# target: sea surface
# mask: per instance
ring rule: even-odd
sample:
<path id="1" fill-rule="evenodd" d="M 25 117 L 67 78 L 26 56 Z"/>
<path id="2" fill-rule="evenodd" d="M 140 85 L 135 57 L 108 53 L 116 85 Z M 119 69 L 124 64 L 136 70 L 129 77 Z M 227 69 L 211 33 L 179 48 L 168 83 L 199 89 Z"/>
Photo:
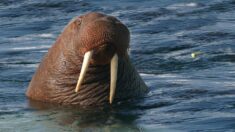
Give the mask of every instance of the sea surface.
<path id="1" fill-rule="evenodd" d="M 138 131 L 155 132 L 159 131 L 174 132 L 180 131 L 193 132 L 203 131 L 224 132 L 235 132 L 235 0 L 229 0 L 117 0 L 24 0 L 0 0 L 0 132 L 55 132 L 84 131 L 90 132 L 95 131 L 116 132 L 123 131 L 133 132 Z M 151 91 L 144 97 L 128 101 L 106 108 L 94 108 L 90 109 L 86 108 L 77 109 L 60 107 L 55 107 L 48 104 L 33 103 L 25 97 L 25 92 L 33 74 L 41 60 L 63 29 L 66 24 L 74 17 L 92 11 L 96 11 L 111 15 L 116 17 L 126 24 L 131 32 L 131 39 L 130 56 L 138 71 L 148 86 Z M 192 57 L 193 52 L 196 56 Z"/>

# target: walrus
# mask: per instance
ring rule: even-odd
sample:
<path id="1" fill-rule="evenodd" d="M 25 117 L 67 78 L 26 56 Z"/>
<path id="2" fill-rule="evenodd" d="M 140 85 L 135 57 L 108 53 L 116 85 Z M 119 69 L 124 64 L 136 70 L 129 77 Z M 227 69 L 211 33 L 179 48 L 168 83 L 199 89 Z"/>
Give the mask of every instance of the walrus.
<path id="1" fill-rule="evenodd" d="M 148 90 L 146 85 L 131 62 L 128 53 L 130 37 L 130 33 L 127 27 L 116 18 L 115 17 L 106 15 L 101 13 L 92 12 L 74 18 L 67 24 L 55 42 L 44 57 L 38 67 L 29 84 L 26 94 L 29 99 L 65 105 L 73 105 L 86 106 L 110 104 L 120 101 L 137 97 L 144 95 Z"/>

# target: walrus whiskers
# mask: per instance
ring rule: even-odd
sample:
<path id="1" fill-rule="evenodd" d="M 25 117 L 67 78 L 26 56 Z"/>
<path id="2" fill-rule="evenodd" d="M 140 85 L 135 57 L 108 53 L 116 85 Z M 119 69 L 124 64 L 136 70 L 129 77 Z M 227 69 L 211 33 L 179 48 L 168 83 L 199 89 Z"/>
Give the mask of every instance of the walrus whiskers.
<path id="1" fill-rule="evenodd" d="M 109 101 L 111 105 L 112 103 L 115 95 L 116 85 L 117 78 L 118 66 L 118 55 L 116 54 L 115 53 L 111 60 L 110 69 L 110 92 Z M 89 66 L 89 61 L 92 56 L 93 52 L 94 51 L 89 51 L 85 53 L 83 62 L 82 64 L 81 73 L 77 82 L 76 89 L 75 87 L 75 92 L 78 92 L 80 89 L 80 87 L 84 78 L 86 74 L 86 72 Z"/>

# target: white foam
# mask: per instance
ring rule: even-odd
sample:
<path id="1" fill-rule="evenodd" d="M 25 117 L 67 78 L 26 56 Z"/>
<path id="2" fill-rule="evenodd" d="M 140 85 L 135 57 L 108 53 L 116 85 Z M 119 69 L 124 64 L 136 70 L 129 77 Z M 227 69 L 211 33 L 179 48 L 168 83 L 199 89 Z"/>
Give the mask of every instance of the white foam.
<path id="1" fill-rule="evenodd" d="M 37 38 L 52 38 L 56 37 L 52 34 L 48 33 L 44 33 L 42 34 L 34 34 L 21 36 L 13 38 L 9 38 L 10 41 L 24 41 L 33 40 Z"/>
<path id="2" fill-rule="evenodd" d="M 36 68 L 40 65 L 38 64 L 26 64 L 28 65 L 24 65 L 24 67 L 31 68 Z"/>
<path id="3" fill-rule="evenodd" d="M 39 49 L 45 49 L 46 48 L 47 49 L 51 47 L 50 45 L 40 45 L 42 46 L 37 46 L 23 47 L 19 47 L 11 48 L 11 50 L 26 50 Z"/>
<path id="4" fill-rule="evenodd" d="M 46 53 L 49 51 L 47 50 L 42 50 L 38 51 L 33 51 L 33 52 Z"/>
<path id="5" fill-rule="evenodd" d="M 37 36 L 44 38 L 53 38 L 55 36 L 52 34 L 46 33 L 44 34 L 40 34 Z"/>
<path id="6" fill-rule="evenodd" d="M 145 77 L 150 77 L 150 78 L 158 75 L 152 74 L 140 73 L 140 76 Z"/>
<path id="7" fill-rule="evenodd" d="M 29 35 L 25 35 L 27 36 L 22 36 L 13 38 L 9 38 L 10 41 L 25 41 L 32 40 L 32 37 L 29 37 Z"/>
<path id="8" fill-rule="evenodd" d="M 170 10 L 182 9 L 183 8 L 197 7 L 199 5 L 196 3 L 190 2 L 192 3 L 184 3 L 174 4 L 167 7 L 166 8 Z"/>
<path id="9" fill-rule="evenodd" d="M 155 81 L 161 79 L 159 80 L 165 79 L 165 81 L 176 82 L 181 82 L 179 83 L 184 82 L 182 83 L 186 82 L 189 82 L 189 80 L 184 78 L 184 77 L 181 76 L 176 74 L 150 74 L 140 73 L 141 77 L 142 77 L 146 80 L 152 82 L 150 81 Z"/>

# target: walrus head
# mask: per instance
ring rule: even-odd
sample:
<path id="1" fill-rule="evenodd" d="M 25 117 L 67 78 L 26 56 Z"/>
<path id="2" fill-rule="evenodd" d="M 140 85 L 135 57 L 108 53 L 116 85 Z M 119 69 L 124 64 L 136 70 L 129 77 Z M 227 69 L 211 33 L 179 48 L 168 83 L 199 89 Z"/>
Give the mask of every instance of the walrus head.
<path id="1" fill-rule="evenodd" d="M 110 86 L 110 96 L 109 100 L 111 104 L 112 103 L 115 92 L 117 76 L 118 64 L 118 55 L 123 57 L 127 55 L 127 49 L 129 46 L 129 31 L 125 25 L 115 18 L 111 16 L 107 16 L 99 13 L 90 13 L 76 18 L 67 26 L 74 30 L 78 30 L 73 33 L 79 36 L 76 44 L 75 45 L 78 50 L 79 54 L 84 56 L 81 72 L 77 83 L 75 91 L 78 92 L 86 73 L 86 71 L 90 62 L 94 65 L 105 65 L 111 62 L 110 67 L 111 67 Z M 71 31 L 69 28 L 66 30 Z"/>
<path id="2" fill-rule="evenodd" d="M 75 18 L 67 25 L 40 65 L 29 86 L 27 93 L 29 97 L 39 100 L 48 100 L 52 102 L 57 102 L 57 98 L 61 98 L 61 96 L 66 96 L 60 91 L 67 91 L 65 90 L 60 90 L 68 87 L 70 95 L 65 94 L 78 102 L 80 101 L 78 96 L 83 97 L 81 90 L 84 89 L 83 84 L 89 84 L 83 80 L 93 77 L 98 78 L 104 73 L 109 73 L 110 77 L 109 84 L 106 80 L 103 84 L 106 86 L 109 85 L 109 103 L 112 103 L 115 95 L 118 79 L 123 85 L 119 85 L 120 89 L 126 89 L 129 93 L 127 86 L 137 90 L 131 91 L 136 94 L 139 95 L 143 90 L 143 86 L 146 91 L 146 87 L 144 83 L 136 72 L 134 67 L 130 64 L 128 54 L 130 35 L 128 28 L 117 19 L 115 17 L 109 16 L 99 13 L 92 12 Z M 96 75 L 87 75 L 92 68 L 96 68 L 96 72 L 101 70 L 105 71 L 100 75 L 99 71 Z M 75 92 L 71 94 L 71 87 L 74 87 Z M 94 78 L 92 82 L 96 81 L 99 82 L 103 82 Z M 76 85 L 74 85 L 74 79 L 77 77 Z M 106 66 L 109 65 L 109 72 L 108 70 Z M 96 87 L 91 85 L 87 87 Z M 127 83 L 129 80 L 131 84 Z M 87 96 L 82 99 L 87 98 L 89 97 Z M 47 93 L 44 91 L 50 91 Z M 45 99 L 38 99 L 43 98 Z"/>

